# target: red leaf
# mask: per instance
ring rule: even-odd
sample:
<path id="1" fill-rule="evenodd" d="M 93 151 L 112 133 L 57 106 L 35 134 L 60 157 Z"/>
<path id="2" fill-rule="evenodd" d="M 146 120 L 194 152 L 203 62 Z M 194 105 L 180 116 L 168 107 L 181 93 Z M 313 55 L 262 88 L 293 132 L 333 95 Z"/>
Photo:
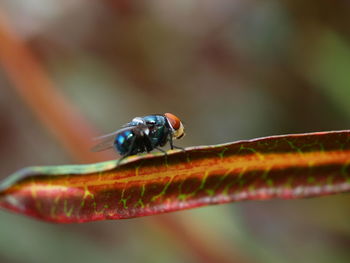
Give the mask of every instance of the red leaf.
<path id="1" fill-rule="evenodd" d="M 83 222 L 98 220 L 131 218 L 215 204 L 246 200 L 258 200 L 275 198 L 294 199 L 345 192 L 350 191 L 350 131 L 339 131 L 269 137 L 220 145 L 189 148 L 184 151 L 174 151 L 165 156 L 161 154 L 136 156 L 129 157 L 116 168 L 116 161 L 87 165 L 41 167 L 26 168 L 12 175 L 0 185 L 0 206 L 14 211 L 41 219 L 60 223 Z"/>

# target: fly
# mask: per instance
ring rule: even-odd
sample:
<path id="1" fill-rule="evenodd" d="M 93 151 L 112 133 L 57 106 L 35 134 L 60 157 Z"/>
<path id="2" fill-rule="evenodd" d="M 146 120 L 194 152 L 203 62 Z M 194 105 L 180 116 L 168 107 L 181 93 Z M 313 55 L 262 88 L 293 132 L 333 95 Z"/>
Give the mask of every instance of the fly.
<path id="1" fill-rule="evenodd" d="M 99 137 L 102 141 L 91 150 L 97 152 L 113 148 L 123 157 L 119 161 L 126 157 L 140 153 L 149 152 L 156 149 L 166 153 L 161 147 L 165 146 L 169 142 L 171 149 L 178 148 L 183 149 L 173 144 L 173 140 L 182 138 L 185 135 L 184 130 L 184 126 L 178 117 L 170 113 L 163 114 L 157 114 L 140 117 L 136 117 L 130 122 L 122 126 L 122 128 L 110 134 Z"/>

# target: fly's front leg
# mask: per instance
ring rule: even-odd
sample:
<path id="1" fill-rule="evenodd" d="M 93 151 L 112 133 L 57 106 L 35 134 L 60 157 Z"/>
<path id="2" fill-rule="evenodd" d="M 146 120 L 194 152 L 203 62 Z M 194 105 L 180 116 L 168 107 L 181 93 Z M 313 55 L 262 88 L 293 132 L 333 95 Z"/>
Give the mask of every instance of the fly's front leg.
<path id="1" fill-rule="evenodd" d="M 173 137 L 171 133 L 168 135 L 168 138 L 170 145 L 172 151 L 174 148 L 173 141 Z"/>
<path id="2" fill-rule="evenodd" d="M 179 149 L 183 151 L 184 151 L 186 150 L 182 147 L 176 146 L 173 144 L 173 139 L 172 134 L 169 134 L 169 141 L 171 149 L 172 151 L 175 147 L 175 149 Z"/>
<path id="3" fill-rule="evenodd" d="M 185 151 L 185 148 L 173 145 L 173 148 L 178 149 L 184 151 Z"/>

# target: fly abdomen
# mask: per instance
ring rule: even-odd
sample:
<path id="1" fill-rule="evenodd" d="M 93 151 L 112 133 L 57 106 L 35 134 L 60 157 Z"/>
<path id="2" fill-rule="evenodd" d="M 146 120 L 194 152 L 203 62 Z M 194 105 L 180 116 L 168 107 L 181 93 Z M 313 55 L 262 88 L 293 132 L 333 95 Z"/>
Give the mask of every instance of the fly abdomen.
<path id="1" fill-rule="evenodd" d="M 117 151 L 122 155 L 124 155 L 128 153 L 130 149 L 132 141 L 132 140 L 134 137 L 133 131 L 129 130 L 120 133 L 116 135 L 115 141 L 114 145 L 115 145 Z"/>
<path id="2" fill-rule="evenodd" d="M 132 126 L 130 130 L 126 130 L 118 134 L 115 139 L 115 147 L 118 152 L 122 155 L 132 155 L 144 152 L 148 152 L 154 149 L 150 140 L 148 136 L 149 131 L 147 127 L 142 125 L 138 125 L 133 128 Z"/>

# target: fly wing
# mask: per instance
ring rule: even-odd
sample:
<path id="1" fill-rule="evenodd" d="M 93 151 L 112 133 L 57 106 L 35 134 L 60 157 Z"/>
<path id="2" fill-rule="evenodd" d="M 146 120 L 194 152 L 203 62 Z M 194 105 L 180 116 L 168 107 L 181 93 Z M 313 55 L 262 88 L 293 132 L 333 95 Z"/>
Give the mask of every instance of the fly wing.
<path id="1" fill-rule="evenodd" d="M 98 152 L 110 149 L 114 147 L 114 142 L 117 134 L 118 134 L 127 130 L 130 130 L 134 128 L 135 127 L 125 127 L 114 132 L 104 135 L 94 138 L 94 140 L 100 140 L 100 142 L 94 146 L 91 150 L 91 151 L 96 152 Z"/>
<path id="2" fill-rule="evenodd" d="M 96 152 L 98 152 L 113 148 L 114 144 L 114 142 L 115 136 L 113 137 L 111 137 L 104 139 L 93 147 L 92 149 L 91 147 L 91 151 Z"/>

